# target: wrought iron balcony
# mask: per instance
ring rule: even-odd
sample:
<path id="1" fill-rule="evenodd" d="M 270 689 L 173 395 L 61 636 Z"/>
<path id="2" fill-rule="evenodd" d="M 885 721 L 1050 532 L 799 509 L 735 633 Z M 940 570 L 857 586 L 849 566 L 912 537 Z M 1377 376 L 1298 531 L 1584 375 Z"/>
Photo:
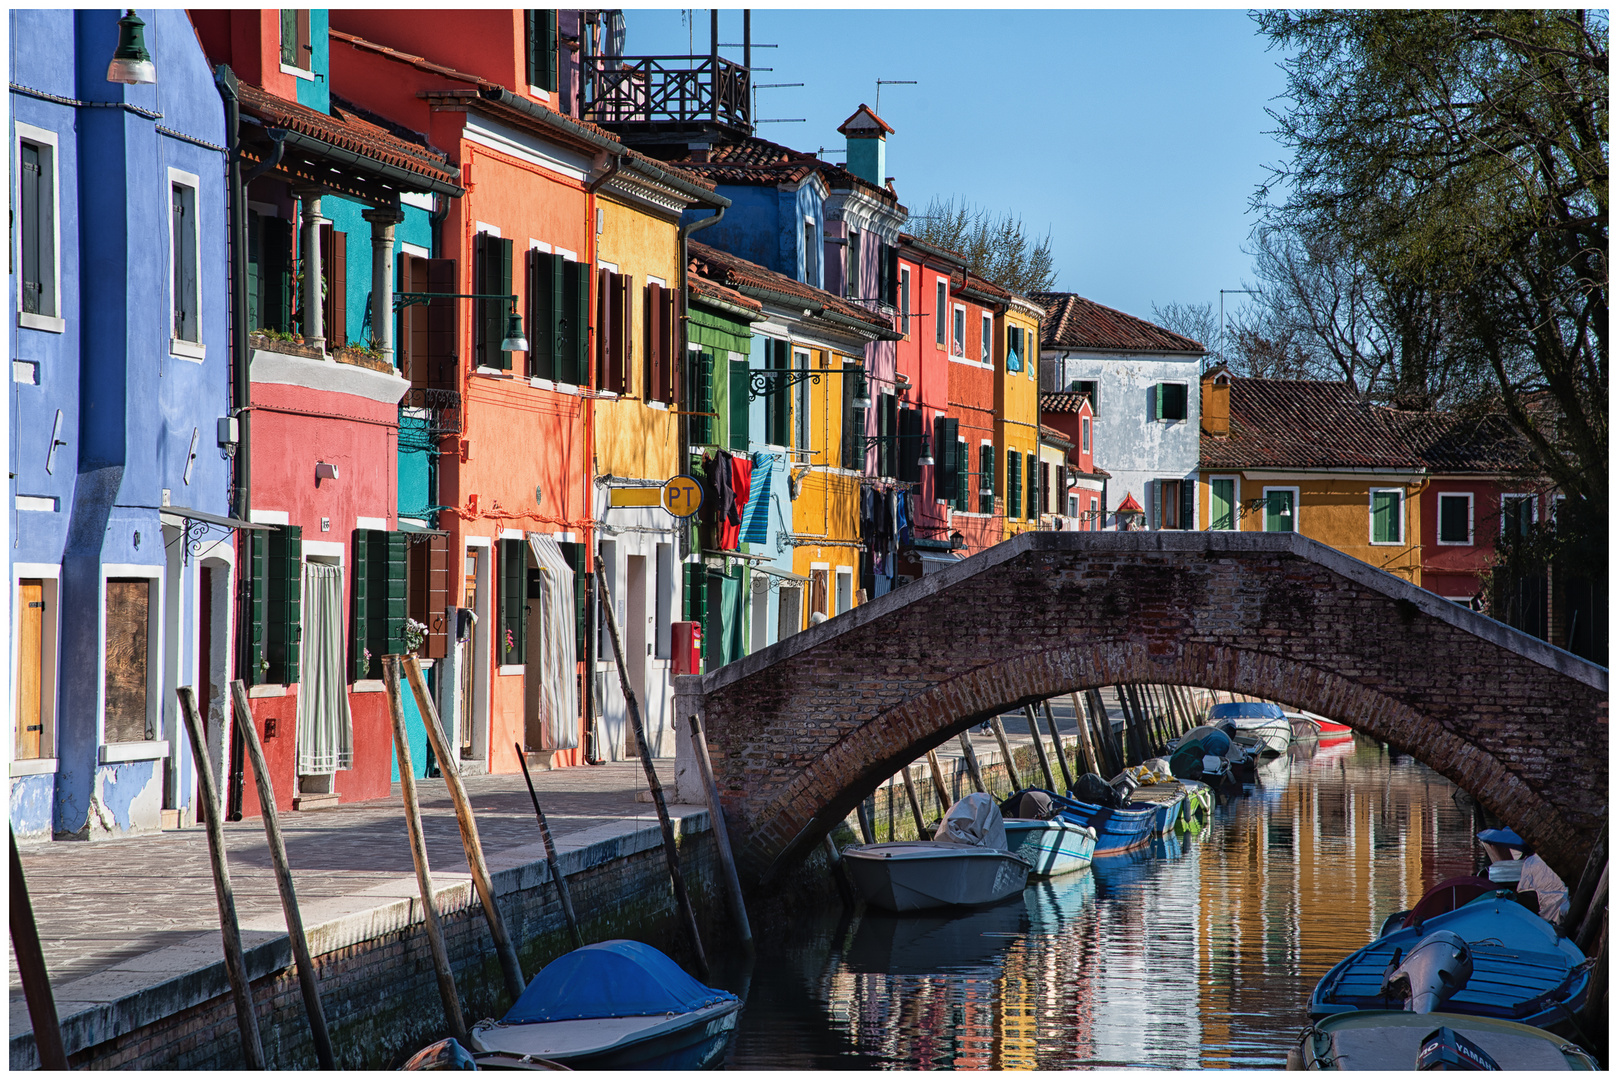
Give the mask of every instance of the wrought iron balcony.
<path id="1" fill-rule="evenodd" d="M 750 70 L 743 65 L 713 55 L 698 56 L 589 57 L 583 61 L 587 88 L 586 118 L 605 126 L 635 125 L 677 127 L 719 124 L 752 134 Z"/>
<path id="2" fill-rule="evenodd" d="M 401 409 L 425 410 L 427 422 L 425 434 L 430 438 L 439 436 L 458 435 L 463 432 L 463 420 L 461 396 L 459 391 L 411 386 L 400 403 Z"/>

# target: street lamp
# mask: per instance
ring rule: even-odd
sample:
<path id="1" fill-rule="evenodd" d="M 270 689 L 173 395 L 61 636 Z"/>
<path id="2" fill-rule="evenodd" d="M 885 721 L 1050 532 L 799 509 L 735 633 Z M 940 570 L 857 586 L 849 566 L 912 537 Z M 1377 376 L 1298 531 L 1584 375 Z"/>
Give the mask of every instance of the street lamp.
<path id="1" fill-rule="evenodd" d="M 856 408 L 867 409 L 871 407 L 872 402 L 869 395 L 867 382 L 863 365 L 859 369 L 854 397 L 851 402 L 852 406 Z"/>
<path id="2" fill-rule="evenodd" d="M 155 83 L 155 67 L 144 42 L 144 23 L 132 9 L 127 9 L 124 17 L 118 20 L 119 36 L 117 48 L 107 70 L 107 81 L 133 85 Z"/>
<path id="3" fill-rule="evenodd" d="M 929 466 L 934 465 L 934 460 L 930 451 L 930 434 L 924 431 L 921 437 L 921 443 L 920 454 L 917 460 L 918 466 Z"/>
<path id="4" fill-rule="evenodd" d="M 513 309 L 508 312 L 506 320 L 505 336 L 501 343 L 502 352 L 521 351 L 525 352 L 529 350 L 529 344 L 525 336 L 520 315 Z"/>

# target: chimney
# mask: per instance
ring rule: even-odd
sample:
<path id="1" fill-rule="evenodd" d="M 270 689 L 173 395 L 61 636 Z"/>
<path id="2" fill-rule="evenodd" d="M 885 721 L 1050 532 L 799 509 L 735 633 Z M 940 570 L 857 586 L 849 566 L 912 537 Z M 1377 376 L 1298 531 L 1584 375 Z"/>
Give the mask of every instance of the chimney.
<path id="1" fill-rule="evenodd" d="M 879 188 L 885 185 L 885 137 L 894 131 L 864 103 L 837 130 L 846 136 L 847 144 L 846 168 L 854 175 Z"/>
<path id="2" fill-rule="evenodd" d="M 1203 375 L 1201 383 L 1202 404 L 1201 409 L 1201 429 L 1203 434 L 1228 438 L 1230 431 L 1230 376 L 1223 364 L 1214 367 Z"/>

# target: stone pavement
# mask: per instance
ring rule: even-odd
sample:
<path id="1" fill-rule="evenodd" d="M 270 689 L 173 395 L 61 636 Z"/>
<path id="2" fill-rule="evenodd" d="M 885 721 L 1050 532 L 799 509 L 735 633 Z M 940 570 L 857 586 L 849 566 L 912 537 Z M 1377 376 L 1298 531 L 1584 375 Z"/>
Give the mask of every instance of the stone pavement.
<path id="1" fill-rule="evenodd" d="M 20 844 L 20 855 L 58 1010 L 63 1018 L 162 981 L 186 969 L 217 963 L 222 949 L 205 830 L 201 826 L 103 843 L 43 842 Z M 303 919 L 311 929 L 324 918 L 364 915 L 365 909 L 418 893 L 398 785 L 391 797 L 318 812 L 283 812 L 281 822 Z M 644 775 L 638 762 L 610 762 L 599 766 L 534 772 L 535 789 L 561 854 L 614 838 L 657 831 L 657 820 Z M 519 775 L 465 777 L 490 872 L 544 858 L 526 784 Z M 246 948 L 286 933 L 261 820 L 254 818 L 224 825 L 230 873 Z M 441 778 L 417 781 L 435 889 L 467 879 L 467 868 L 451 799 Z M 31 1029 L 13 956 L 8 949 L 11 1034 Z M 985 766 L 1001 758 L 994 738 L 973 731 L 974 752 Z M 960 771 L 958 743 L 951 739 L 937 750 L 948 774 Z M 1006 715 L 1005 725 L 1013 747 L 1028 742 L 1021 715 Z M 656 765 L 666 793 L 672 798 L 674 760 L 661 758 Z M 670 806 L 675 818 L 705 816 L 705 808 Z M 1061 729 L 1072 731 L 1071 710 L 1054 702 Z"/>

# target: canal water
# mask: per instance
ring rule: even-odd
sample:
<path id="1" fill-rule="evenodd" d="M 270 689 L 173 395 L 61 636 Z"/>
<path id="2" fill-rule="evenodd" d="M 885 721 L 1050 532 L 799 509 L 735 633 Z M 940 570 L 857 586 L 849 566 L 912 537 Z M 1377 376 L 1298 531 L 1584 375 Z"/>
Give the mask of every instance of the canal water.
<path id="1" fill-rule="evenodd" d="M 1152 850 L 1098 861 L 1088 870 L 1028 886 L 1020 901 L 959 915 L 905 916 L 832 910 L 778 933 L 759 928 L 760 954 L 750 973 L 723 980 L 747 998 L 727 1064 L 738 1069 L 1280 1068 L 1304 1025 L 1308 995 L 1330 965 L 1373 938 L 1387 915 L 1411 907 L 1428 885 L 1472 870 L 1476 851 L 1470 801 L 1435 772 L 1368 739 L 1346 736 L 1334 742 L 1299 744 L 1290 755 L 1261 766 L 1257 783 L 1221 806 L 1202 834 L 1159 842 Z"/>

